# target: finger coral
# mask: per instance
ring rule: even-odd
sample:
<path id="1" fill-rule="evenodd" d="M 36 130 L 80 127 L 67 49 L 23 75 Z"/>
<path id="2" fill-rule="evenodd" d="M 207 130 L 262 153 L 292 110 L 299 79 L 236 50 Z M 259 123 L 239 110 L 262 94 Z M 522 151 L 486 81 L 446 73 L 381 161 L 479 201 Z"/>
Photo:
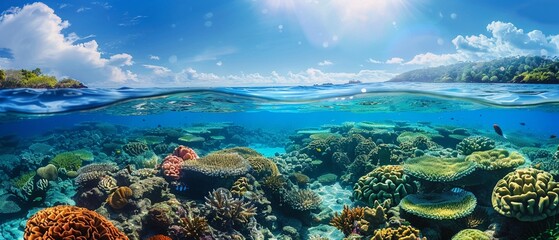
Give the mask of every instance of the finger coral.
<path id="1" fill-rule="evenodd" d="M 96 212 L 83 208 L 71 206 L 56 206 L 41 210 L 31 217 L 27 222 L 24 234 L 24 240 L 31 240 L 64 239 L 88 239 L 97 240 L 101 239 L 112 240 L 127 240 L 128 238 L 115 227 L 112 223 Z"/>
<path id="2" fill-rule="evenodd" d="M 121 209 L 128 204 L 128 200 L 132 195 L 132 191 L 133 190 L 128 187 L 118 187 L 114 192 L 109 195 L 106 201 L 113 209 Z"/>
<path id="3" fill-rule="evenodd" d="M 550 173 L 532 168 L 527 169 L 519 169 L 508 174 L 498 181 L 492 192 L 492 204 L 494 209 L 499 213 L 508 217 L 513 217 L 521 221 L 537 221 L 559 214 L 559 184 L 554 181 L 553 177 Z"/>
<path id="4" fill-rule="evenodd" d="M 336 212 L 330 222 L 330 226 L 331 225 L 335 227 L 342 232 L 345 236 L 349 236 L 352 232 L 356 231 L 356 227 L 357 227 L 356 223 L 362 219 L 364 215 L 364 208 L 358 207 L 352 208 L 348 208 L 350 207 L 344 204 L 341 214 L 339 214 Z"/>
<path id="5" fill-rule="evenodd" d="M 417 192 L 418 188 L 418 183 L 414 182 L 409 176 L 405 174 L 401 165 L 384 165 L 376 168 L 364 176 L 360 177 L 358 181 L 354 186 L 353 198 L 357 201 L 362 201 L 366 203 L 370 206 L 373 206 L 374 202 L 378 200 L 382 202 L 390 198 L 392 204 L 397 205 L 404 196 Z"/>

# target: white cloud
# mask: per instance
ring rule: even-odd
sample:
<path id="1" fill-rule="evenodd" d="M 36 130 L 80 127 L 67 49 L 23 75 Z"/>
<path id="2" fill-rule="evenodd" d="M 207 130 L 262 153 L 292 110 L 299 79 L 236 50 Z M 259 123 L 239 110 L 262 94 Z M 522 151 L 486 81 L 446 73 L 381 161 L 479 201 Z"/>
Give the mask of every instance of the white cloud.
<path id="1" fill-rule="evenodd" d="M 61 77 L 65 76 L 75 78 L 90 86 L 104 82 L 105 85 L 137 80 L 137 75 L 123 68 L 133 64 L 132 56 L 124 53 L 114 55 L 107 58 L 103 57 L 95 40 L 77 44 L 73 43 L 80 38 L 75 34 L 64 35 L 62 31 L 70 26 L 69 21 L 64 21 L 54 13 L 53 9 L 42 3 L 35 3 L 19 8 L 15 8 L 11 11 L 3 13 L 0 17 L 0 46 L 10 50 L 14 58 L 0 60 L 3 68 L 28 69 L 39 67 L 46 73 Z"/>
<path id="2" fill-rule="evenodd" d="M 59 9 L 61 9 L 65 8 L 69 6 L 68 4 L 60 4 L 59 7 Z"/>
<path id="3" fill-rule="evenodd" d="M 450 16 L 450 18 L 454 20 L 457 19 L 458 15 L 459 14 L 453 13 L 451 13 Z"/>
<path id="4" fill-rule="evenodd" d="M 88 7 L 81 7 L 77 9 L 76 12 L 79 13 L 92 9 Z"/>
<path id="5" fill-rule="evenodd" d="M 219 57 L 236 53 L 237 49 L 230 47 L 226 47 L 222 48 L 210 48 L 205 50 L 201 53 L 189 59 L 190 62 L 200 62 L 217 60 Z"/>
<path id="6" fill-rule="evenodd" d="M 141 21 L 143 19 L 148 17 L 146 16 L 139 15 L 131 18 L 129 17 L 124 18 L 122 23 L 117 24 L 122 27 L 128 27 L 138 25 Z"/>
<path id="7" fill-rule="evenodd" d="M 389 59 L 385 62 L 388 64 L 400 64 L 404 62 L 404 59 L 396 57 Z"/>
<path id="8" fill-rule="evenodd" d="M 370 58 L 367 60 L 367 62 L 375 64 L 380 64 L 384 62 L 377 60 Z"/>
<path id="9" fill-rule="evenodd" d="M 149 59 L 152 60 L 160 60 L 160 57 L 155 55 L 149 55 Z"/>
<path id="10" fill-rule="evenodd" d="M 319 66 L 328 66 L 333 64 L 334 63 L 328 60 L 325 60 L 318 63 Z"/>
<path id="11" fill-rule="evenodd" d="M 65 37 L 65 40 L 72 43 L 76 43 L 74 42 L 85 40 L 90 38 L 94 38 L 96 36 L 91 34 L 84 37 L 79 37 L 76 33 L 72 32 L 73 33 L 69 33 L 68 36 Z"/>
<path id="12" fill-rule="evenodd" d="M 482 34 L 478 35 L 465 36 L 459 35 L 452 40 L 457 52 L 452 53 L 442 54 L 425 53 L 417 55 L 411 60 L 404 64 L 409 64 L 429 66 L 436 66 L 465 61 L 472 61 L 489 60 L 506 57 L 532 55 L 540 55 L 559 56 L 559 35 L 546 35 L 539 30 L 535 30 L 525 33 L 523 29 L 519 29 L 511 23 L 507 23 L 498 21 L 495 21 L 487 25 L 486 30 L 492 34 L 488 36 Z"/>
<path id="13" fill-rule="evenodd" d="M 215 64 L 218 66 L 222 66 L 223 65 L 222 61 L 219 61 Z"/>
<path id="14" fill-rule="evenodd" d="M 150 65 L 142 65 L 146 68 L 152 70 L 152 72 L 156 75 L 161 76 L 165 76 L 171 73 L 172 71 L 168 68 L 162 66 Z"/>

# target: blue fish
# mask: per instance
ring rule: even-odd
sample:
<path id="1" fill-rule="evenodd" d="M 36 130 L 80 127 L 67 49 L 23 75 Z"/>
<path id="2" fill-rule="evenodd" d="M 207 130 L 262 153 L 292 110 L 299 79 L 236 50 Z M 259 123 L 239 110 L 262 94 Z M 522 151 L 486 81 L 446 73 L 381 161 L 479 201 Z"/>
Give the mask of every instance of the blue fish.
<path id="1" fill-rule="evenodd" d="M 186 184 L 182 184 L 182 183 L 178 185 L 175 188 L 176 191 L 183 192 L 190 189 L 189 188 Z"/>

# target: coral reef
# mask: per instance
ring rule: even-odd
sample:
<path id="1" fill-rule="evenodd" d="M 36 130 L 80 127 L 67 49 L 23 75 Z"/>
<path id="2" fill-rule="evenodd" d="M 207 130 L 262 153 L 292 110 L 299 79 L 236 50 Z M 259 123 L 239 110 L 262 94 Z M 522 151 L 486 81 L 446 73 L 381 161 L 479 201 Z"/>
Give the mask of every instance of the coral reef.
<path id="1" fill-rule="evenodd" d="M 168 155 L 163 161 L 161 165 L 161 168 L 163 172 L 163 175 L 169 178 L 176 180 L 180 179 L 181 168 L 184 161 L 182 158 L 174 155 Z"/>
<path id="2" fill-rule="evenodd" d="M 468 161 L 477 163 L 477 167 L 486 170 L 493 170 L 505 168 L 513 168 L 521 165 L 525 163 L 524 157 L 518 152 L 510 152 L 504 149 L 491 149 L 493 150 L 481 151 L 477 151 L 472 153 L 464 159 Z"/>
<path id="3" fill-rule="evenodd" d="M 449 182 L 457 180 L 475 171 L 477 165 L 473 162 L 468 162 L 460 158 L 452 158 L 436 157 L 428 155 L 425 155 L 420 157 L 408 159 L 404 164 L 403 168 L 405 173 L 424 180 L 435 182 Z"/>
<path id="4" fill-rule="evenodd" d="M 299 189 L 295 190 L 291 190 L 285 193 L 285 194 L 281 200 L 291 209 L 298 211 L 306 211 L 311 210 L 318 209 L 322 200 L 320 196 L 312 190 L 304 189 Z"/>
<path id="5" fill-rule="evenodd" d="M 453 236 L 451 240 L 490 240 L 493 239 L 482 231 L 477 229 L 464 229 L 459 232 Z"/>
<path id="6" fill-rule="evenodd" d="M 182 165 L 182 171 L 188 172 L 188 174 L 197 173 L 207 176 L 224 178 L 229 177 L 238 177 L 242 175 L 247 173 L 251 168 L 247 160 L 240 155 L 236 153 L 212 153 L 197 160 L 185 161 Z"/>
<path id="7" fill-rule="evenodd" d="M 181 145 L 178 146 L 178 147 L 174 149 L 173 154 L 173 155 L 181 158 L 184 160 L 191 160 L 198 159 L 199 157 L 197 153 L 191 148 Z"/>
<path id="8" fill-rule="evenodd" d="M 251 219 L 256 215 L 256 209 L 253 205 L 238 198 L 234 198 L 229 190 L 221 188 L 211 192 L 205 199 L 205 206 L 208 210 L 208 218 L 213 226 L 222 230 L 241 229 L 246 228 Z"/>
<path id="9" fill-rule="evenodd" d="M 386 228 L 380 229 L 375 231 L 374 236 L 370 239 L 373 240 L 415 240 L 419 239 L 422 240 L 426 240 L 426 238 L 421 238 L 420 235 L 420 231 L 410 226 L 400 226 L 397 228 Z"/>
<path id="10" fill-rule="evenodd" d="M 128 203 L 129 198 L 131 197 L 133 192 L 131 191 L 133 190 L 128 187 L 124 186 L 125 187 L 119 187 L 109 195 L 106 201 L 113 209 L 121 209 L 127 205 Z"/>
<path id="11" fill-rule="evenodd" d="M 457 192 L 432 193 L 412 194 L 404 197 L 400 203 L 400 208 L 411 214 L 425 218 L 438 220 L 451 219 L 456 219 L 464 217 L 472 213 L 476 207 L 477 201 L 476 197 L 471 192 L 463 191 Z"/>
<path id="12" fill-rule="evenodd" d="M 98 239 L 119 240 L 128 239 L 125 235 L 118 230 L 112 223 L 97 213 L 84 208 L 69 206 L 58 206 L 47 208 L 40 211 L 31 217 L 27 222 L 24 234 L 24 239 Z"/>
<path id="13" fill-rule="evenodd" d="M 143 154 L 149 150 L 149 148 L 147 144 L 143 142 L 129 142 L 125 144 L 122 148 L 124 152 L 131 156 L 138 156 Z"/>
<path id="14" fill-rule="evenodd" d="M 492 192 L 492 204 L 494 209 L 499 213 L 508 217 L 513 217 L 521 221 L 537 221 L 559 214 L 559 184 L 555 182 L 552 175 L 544 171 L 531 168 L 527 169 L 519 169 L 508 174 L 498 181 Z"/>
<path id="15" fill-rule="evenodd" d="M 362 201 L 373 207 L 374 201 L 383 201 L 390 199 L 393 204 L 397 205 L 404 196 L 417 192 L 419 186 L 409 176 L 405 174 L 401 165 L 387 165 L 378 167 L 366 175 L 359 178 L 358 182 L 354 186 L 353 199 L 357 201 Z"/>
<path id="16" fill-rule="evenodd" d="M 487 137 L 481 136 L 471 136 L 465 138 L 459 143 L 457 144 L 456 148 L 460 154 L 465 155 L 469 155 L 474 152 L 479 151 L 483 151 L 490 150 L 495 148 L 495 141 Z"/>
<path id="17" fill-rule="evenodd" d="M 36 172 L 37 172 L 37 175 L 44 179 L 49 180 L 49 181 L 56 180 L 58 177 L 58 171 L 55 165 L 51 164 L 46 165 L 48 166 L 38 168 Z"/>
<path id="18" fill-rule="evenodd" d="M 67 171 L 77 171 L 82 165 L 83 160 L 81 159 L 79 155 L 77 155 L 72 152 L 62 152 L 64 153 L 57 154 L 49 163 L 54 165 L 59 169 L 64 169 Z"/>
<path id="19" fill-rule="evenodd" d="M 341 214 L 339 214 L 336 212 L 330 222 L 330 226 L 331 225 L 335 227 L 347 236 L 358 231 L 356 223 L 360 221 L 364 216 L 364 208 L 359 207 L 351 208 L 348 207 L 350 206 L 344 205 Z"/>

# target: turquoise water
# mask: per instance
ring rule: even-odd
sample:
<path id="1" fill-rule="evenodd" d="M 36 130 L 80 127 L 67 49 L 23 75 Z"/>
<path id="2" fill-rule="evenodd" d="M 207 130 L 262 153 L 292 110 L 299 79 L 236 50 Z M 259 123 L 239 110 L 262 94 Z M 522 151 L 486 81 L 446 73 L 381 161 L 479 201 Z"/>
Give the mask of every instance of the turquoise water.
<path id="1" fill-rule="evenodd" d="M 368 206 L 367 202 L 352 197 L 358 179 L 381 165 L 405 165 L 408 160 L 422 155 L 443 156 L 464 158 L 456 146 L 469 137 L 482 136 L 494 141 L 494 148 L 522 154 L 524 162 L 497 174 L 485 173 L 481 180 L 495 174 L 501 177 L 517 168 L 536 167 L 556 175 L 559 169 L 553 157 L 559 143 L 559 86 L 539 85 L 418 84 L 370 84 L 300 87 L 250 88 L 176 89 L 0 90 L 0 193 L 5 203 L 0 208 L 2 239 L 22 239 L 26 219 L 42 208 L 63 204 L 75 205 L 99 212 L 119 227 L 132 239 L 144 239 L 155 234 L 172 235 L 181 222 L 175 217 L 169 217 L 166 227 L 149 220 L 155 208 L 176 199 L 184 209 L 187 201 L 198 216 L 206 218 L 212 231 L 204 234 L 216 238 L 232 234 L 254 239 L 328 237 L 332 239 L 343 239 L 343 233 L 329 224 L 331 218 L 342 210 L 343 205 Z M 287 183 L 275 192 L 266 188 L 266 178 L 252 166 L 246 172 L 216 179 L 211 176 L 196 176 L 183 173 L 177 179 L 167 176 L 160 166 L 179 144 L 190 147 L 203 159 L 213 152 L 236 147 L 249 147 L 277 165 L 279 173 Z M 477 198 L 476 217 L 482 212 L 484 223 L 474 227 L 483 230 L 491 230 L 491 224 L 503 227 L 499 233 L 512 239 L 522 239 L 537 233 L 518 230 L 532 226 L 536 221 L 524 221 L 501 215 L 493 208 L 491 190 L 498 179 L 488 180 L 487 189 L 476 184 L 434 183 L 418 178 L 419 193 L 437 192 L 443 194 L 456 186 L 473 193 Z M 238 198 L 257 207 L 257 215 L 248 222 L 238 222 L 232 226 L 221 226 L 214 217 L 216 210 L 204 205 L 208 192 L 219 187 L 231 190 L 233 182 L 242 176 L 249 177 L 251 194 Z M 103 178 L 114 178 L 119 187 L 128 187 L 139 193 L 134 184 L 146 185 L 145 179 L 160 179 L 161 189 L 144 195 L 133 195 L 122 209 L 111 208 L 106 200 L 114 190 L 92 194 Z M 464 218 L 450 219 L 460 227 L 419 217 L 400 209 L 403 218 L 430 239 L 447 239 L 463 228 Z M 56 164 L 58 175 L 48 180 L 47 188 L 24 193 L 22 186 L 31 181 L 36 186 L 43 177 L 21 178 L 27 173 L 34 172 L 50 163 Z M 86 166 L 100 163 L 116 164 L 114 171 L 102 171 L 93 182 L 81 183 L 67 173 Z M 61 170 L 61 163 L 54 161 L 59 155 L 77 150 L 88 152 L 88 157 L 78 157 L 80 164 L 73 169 Z M 293 201 L 303 201 L 297 191 L 312 191 L 320 200 L 317 205 L 303 210 Z M 410 133 L 419 134 L 427 138 L 429 147 L 425 149 L 404 141 L 402 136 Z M 145 150 L 126 150 L 130 143 L 141 143 Z M 348 156 L 346 162 L 334 162 L 333 153 Z M 378 157 L 378 149 L 391 149 L 388 156 Z M 499 125 L 506 137 L 498 135 L 494 130 L 494 124 Z M 154 169 L 146 176 L 140 175 L 140 169 Z M 554 216 L 538 220 L 550 222 Z M 354 231 L 366 237 L 365 230 Z M 171 215 L 180 216 L 175 207 Z"/>

